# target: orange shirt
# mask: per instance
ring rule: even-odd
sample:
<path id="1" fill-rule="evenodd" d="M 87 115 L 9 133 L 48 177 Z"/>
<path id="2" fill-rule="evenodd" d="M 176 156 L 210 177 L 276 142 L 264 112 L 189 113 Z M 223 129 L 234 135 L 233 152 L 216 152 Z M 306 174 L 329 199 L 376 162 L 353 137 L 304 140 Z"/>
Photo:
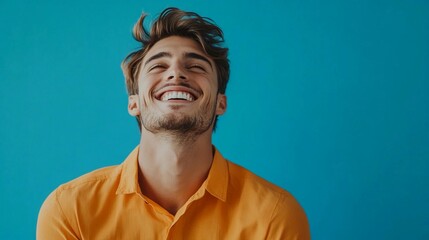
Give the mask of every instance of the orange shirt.
<path id="1" fill-rule="evenodd" d="M 122 239 L 126 240 L 143 239 L 286 239 L 303 240 L 310 239 L 309 226 L 305 213 L 299 204 L 290 193 L 268 182 L 237 165 L 224 159 L 220 153 L 216 150 L 212 165 L 208 177 L 197 192 L 173 215 L 142 194 L 138 182 L 138 148 L 136 148 L 121 165 L 99 169 L 62 185 L 49 195 L 42 206 L 39 215 L 37 226 L 37 239 L 41 240 L 72 239 Z"/>

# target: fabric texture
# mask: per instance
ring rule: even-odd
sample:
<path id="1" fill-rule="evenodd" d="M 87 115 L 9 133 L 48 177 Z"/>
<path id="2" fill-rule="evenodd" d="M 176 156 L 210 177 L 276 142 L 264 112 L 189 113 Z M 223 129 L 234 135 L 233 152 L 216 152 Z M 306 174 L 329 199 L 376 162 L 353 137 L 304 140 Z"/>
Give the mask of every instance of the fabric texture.
<path id="1" fill-rule="evenodd" d="M 286 191 L 257 176 L 249 171 L 223 158 L 221 154 L 216 150 L 211 168 L 207 178 L 199 189 L 174 216 L 153 201 L 142 194 L 138 182 L 138 146 L 121 165 L 108 167 L 94 171 L 62 185 L 52 192 L 45 201 L 40 211 L 37 226 L 37 240 L 51 239 L 166 239 L 260 239 L 305 240 L 310 239 L 309 225 L 305 213 L 294 197 Z"/>

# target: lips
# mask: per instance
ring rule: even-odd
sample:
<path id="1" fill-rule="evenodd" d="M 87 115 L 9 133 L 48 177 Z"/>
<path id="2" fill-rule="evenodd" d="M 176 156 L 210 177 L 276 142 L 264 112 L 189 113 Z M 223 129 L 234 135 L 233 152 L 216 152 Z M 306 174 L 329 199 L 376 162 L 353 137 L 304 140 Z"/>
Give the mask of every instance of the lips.
<path id="1" fill-rule="evenodd" d="M 183 100 L 190 101 L 190 102 L 194 101 L 194 97 L 188 92 L 178 91 L 167 91 L 162 94 L 160 98 L 162 100 L 160 101 L 178 100 Z"/>
<path id="2" fill-rule="evenodd" d="M 201 94 L 201 93 L 190 87 L 180 86 L 166 86 L 154 92 L 154 94 L 155 98 L 163 102 L 175 100 L 192 102 L 196 100 Z"/>

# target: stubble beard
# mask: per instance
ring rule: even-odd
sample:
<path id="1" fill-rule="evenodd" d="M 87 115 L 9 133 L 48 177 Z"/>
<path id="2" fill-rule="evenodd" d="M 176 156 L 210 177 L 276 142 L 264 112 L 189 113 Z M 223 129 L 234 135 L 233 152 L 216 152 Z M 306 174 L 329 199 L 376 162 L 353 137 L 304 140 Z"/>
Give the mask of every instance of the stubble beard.
<path id="1" fill-rule="evenodd" d="M 215 108 L 216 102 L 212 106 L 202 107 L 195 114 L 171 113 L 164 115 L 158 113 L 152 110 L 148 110 L 142 111 L 140 116 L 142 125 L 146 130 L 155 134 L 159 134 L 176 140 L 183 143 L 193 141 L 200 135 L 209 130 L 215 118 Z M 172 110 L 177 110 L 178 107 L 172 106 Z"/>

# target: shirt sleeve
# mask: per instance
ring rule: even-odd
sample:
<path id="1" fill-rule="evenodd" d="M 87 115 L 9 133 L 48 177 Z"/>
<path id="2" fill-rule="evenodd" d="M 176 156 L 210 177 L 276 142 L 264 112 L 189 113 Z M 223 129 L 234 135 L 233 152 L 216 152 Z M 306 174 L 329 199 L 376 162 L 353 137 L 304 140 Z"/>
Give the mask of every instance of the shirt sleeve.
<path id="1" fill-rule="evenodd" d="M 288 194 L 284 194 L 279 201 L 273 212 L 266 239 L 291 240 L 310 240 L 310 230 L 308 221 L 305 213 L 303 209 L 292 195 Z"/>
<path id="2" fill-rule="evenodd" d="M 57 240 L 61 239 L 74 240 L 78 240 L 79 238 L 71 226 L 69 222 L 64 214 L 58 201 L 57 194 L 58 194 L 57 190 L 49 195 L 43 204 L 40 210 L 37 223 L 36 238 L 38 240 Z"/>

